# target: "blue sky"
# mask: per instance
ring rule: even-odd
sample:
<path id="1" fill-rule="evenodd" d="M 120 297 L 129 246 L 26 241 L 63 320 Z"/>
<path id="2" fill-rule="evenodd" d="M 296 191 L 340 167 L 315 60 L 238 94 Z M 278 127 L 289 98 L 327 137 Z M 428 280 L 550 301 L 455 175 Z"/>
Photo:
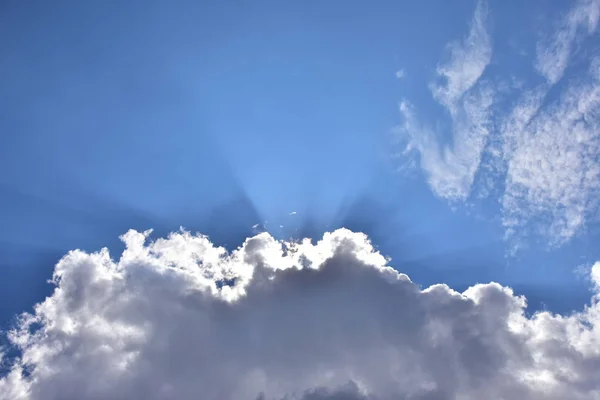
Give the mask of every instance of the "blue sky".
<path id="1" fill-rule="evenodd" d="M 0 399 L 137 398 L 220 399 L 299 400 L 349 398 L 360 400 L 456 398 L 599 399 L 600 293 L 600 44 L 597 27 L 600 16 L 599 0 L 321 1 L 149 1 L 4 1 L 0 6 L 0 327 Z"/>
<path id="2" fill-rule="evenodd" d="M 315 238 L 340 226 L 367 233 L 393 266 L 424 286 L 441 281 L 460 288 L 494 279 L 528 295 L 534 309 L 544 303 L 556 311 L 578 308 L 588 299 L 589 282 L 573 271 L 599 259 L 596 199 L 600 182 L 590 171 L 597 167 L 597 38 L 594 17 L 564 1 L 527 2 L 422 2 L 261 1 L 228 3 L 220 2 L 130 2 L 5 3 L 0 10 L 3 85 L 0 89 L 0 210 L 1 322 L 6 327 L 13 315 L 32 306 L 52 290 L 46 283 L 57 260 L 72 248 L 122 250 L 118 236 L 130 229 L 154 229 L 157 237 L 182 227 L 209 235 L 217 243 L 232 249 L 263 228 L 279 238 L 307 236 Z M 586 96 L 587 110 L 568 99 Z M 568 127 L 555 119 L 575 118 Z"/>

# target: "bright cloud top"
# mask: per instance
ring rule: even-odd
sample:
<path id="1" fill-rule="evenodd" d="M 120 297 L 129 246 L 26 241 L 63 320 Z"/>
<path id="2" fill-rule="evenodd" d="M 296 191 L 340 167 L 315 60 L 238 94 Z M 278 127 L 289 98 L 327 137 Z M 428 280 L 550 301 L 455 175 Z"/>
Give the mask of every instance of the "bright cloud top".
<path id="1" fill-rule="evenodd" d="M 56 288 L 53 294 L 35 308 L 34 315 L 24 315 L 10 337 L 23 354 L 0 383 L 1 399 L 220 399 L 482 399 L 589 399 L 600 398 L 600 303 L 600 263 L 591 268 L 596 291 L 589 308 L 567 317 L 543 312 L 527 317 L 524 312 L 525 299 L 495 283 L 475 285 L 461 294 L 442 284 L 422 290 L 407 277 L 387 266 L 387 260 L 375 250 L 365 235 L 343 229 L 327 234 L 317 244 L 278 242 L 265 232 L 245 241 L 242 247 L 231 253 L 212 245 L 207 237 L 182 232 L 148 243 L 148 234 L 131 231 L 122 237 L 127 247 L 118 261 L 111 260 L 107 249 L 91 255 L 78 250 L 70 252 L 57 264 L 53 278 Z"/>
<path id="2" fill-rule="evenodd" d="M 600 0 L 579 0 L 556 26 L 555 31 L 537 44 L 537 53 L 531 63 L 531 71 L 541 78 L 541 83 L 513 75 L 503 76 L 498 69 L 488 73 L 488 66 L 493 63 L 492 42 L 488 21 L 491 17 L 485 1 L 480 1 L 474 13 L 468 35 L 460 41 L 451 42 L 449 60 L 438 65 L 437 74 L 444 82 L 429 84 L 432 98 L 445 108 L 450 119 L 451 134 L 437 124 L 422 122 L 417 109 L 405 98 L 399 106 L 403 121 L 397 131 L 406 143 L 404 155 L 418 154 L 420 166 L 433 192 L 438 196 L 453 202 L 476 201 L 494 194 L 500 205 L 502 218 L 508 237 L 516 238 L 530 234 L 541 235 L 553 246 L 565 243 L 583 229 L 588 221 L 596 220 L 600 185 L 598 160 L 600 156 L 600 69 L 600 60 L 593 52 L 577 51 L 586 40 L 596 33 L 600 9 Z M 570 68 L 577 67 L 577 73 L 564 74 Z"/>

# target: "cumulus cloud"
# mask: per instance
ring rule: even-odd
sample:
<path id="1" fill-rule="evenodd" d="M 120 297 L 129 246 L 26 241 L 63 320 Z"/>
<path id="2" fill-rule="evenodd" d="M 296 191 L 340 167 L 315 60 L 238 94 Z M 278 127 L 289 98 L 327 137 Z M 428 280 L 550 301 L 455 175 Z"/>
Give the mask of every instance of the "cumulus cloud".
<path id="1" fill-rule="evenodd" d="M 404 122 L 396 129 L 407 141 L 405 154 L 414 150 L 419 156 L 421 168 L 425 171 L 429 184 L 436 195 L 449 200 L 464 200 L 469 196 L 475 175 L 480 165 L 482 153 L 486 145 L 491 123 L 490 118 L 494 97 L 494 93 L 489 86 L 479 81 L 491 59 L 492 53 L 491 41 L 485 23 L 487 16 L 487 3 L 480 0 L 474 14 L 469 33 L 463 40 L 450 43 L 448 47 L 450 52 L 449 60 L 437 66 L 437 74 L 440 81 L 430 85 L 432 95 L 448 112 L 452 121 L 452 140 L 448 143 L 444 143 L 440 140 L 438 131 L 420 122 L 414 107 L 405 99 L 399 107 Z"/>
<path id="2" fill-rule="evenodd" d="M 474 285 L 461 294 L 442 284 L 423 289 L 387 265 L 389 261 L 375 250 L 365 235 L 342 229 L 325 235 L 319 242 L 281 242 L 262 232 L 231 253 L 213 245 L 207 237 L 182 231 L 149 243 L 147 233 L 131 231 L 122 237 L 127 248 L 117 261 L 105 250 L 90 254 L 78 250 L 70 252 L 56 266 L 52 281 L 56 287 L 52 295 L 36 306 L 34 314 L 24 314 L 9 339 L 22 353 L 8 374 L 0 380 L 0 399 L 166 399 L 313 399 L 503 399 L 600 399 L 600 294 L 600 262 L 590 270 L 596 293 L 587 309 L 566 317 L 545 312 L 529 316 L 524 313 L 525 299 L 496 283 Z"/>

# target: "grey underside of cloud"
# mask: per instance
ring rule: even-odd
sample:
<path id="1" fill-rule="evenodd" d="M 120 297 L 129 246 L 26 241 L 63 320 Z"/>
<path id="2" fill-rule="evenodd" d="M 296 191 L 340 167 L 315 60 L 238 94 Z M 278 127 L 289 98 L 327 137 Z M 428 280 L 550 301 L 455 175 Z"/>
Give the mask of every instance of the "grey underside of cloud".
<path id="1" fill-rule="evenodd" d="M 29 314 L 24 314 L 10 338 L 22 353 L 9 374 L 0 380 L 0 398 L 13 400 L 70 399 L 198 399 L 213 400 L 350 399 L 591 399 L 600 398 L 600 308 L 596 294 L 587 309 L 567 317 L 543 312 L 528 317 L 524 312 L 525 300 L 499 284 L 479 284 L 459 294 L 443 284 L 422 289 L 387 265 L 388 260 L 375 251 L 365 235 L 342 230 L 326 234 L 317 244 L 278 242 L 265 232 L 247 240 L 241 248 L 229 254 L 202 236 L 181 232 L 146 244 L 146 234 L 131 231 L 123 237 L 127 248 L 119 260 L 113 260 L 105 249 L 98 253 L 71 252 L 57 264 L 53 279 L 56 291 Z M 600 263 L 592 268 L 592 282 L 600 284 Z"/>
<path id="2" fill-rule="evenodd" d="M 430 85 L 433 98 L 446 109 L 452 123 L 452 133 L 441 132 L 422 122 L 416 109 L 405 99 L 399 104 L 403 122 L 396 130 L 405 143 L 404 155 L 417 154 L 421 168 L 432 190 L 436 195 L 453 203 L 475 200 L 495 195 L 502 207 L 502 219 L 508 238 L 531 233 L 546 238 L 548 245 L 561 245 L 580 232 L 588 221 L 596 219 L 600 185 L 599 173 L 600 95 L 600 58 L 588 57 L 586 71 L 574 77 L 564 77 L 578 43 L 595 34 L 600 13 L 600 2 L 596 0 L 579 0 L 575 4 L 549 37 L 538 43 L 536 59 L 532 65 L 547 81 L 535 87 L 510 88 L 511 77 L 486 76 L 486 69 L 492 58 L 492 43 L 486 21 L 490 18 L 485 1 L 478 2 L 467 37 L 449 44 L 450 58 L 438 66 L 437 75 L 445 79 L 443 83 Z M 517 96 L 511 107 L 495 107 L 505 95 Z M 550 90 L 560 91 L 559 96 L 547 97 Z M 441 140 L 443 136 L 452 138 L 448 144 Z"/>

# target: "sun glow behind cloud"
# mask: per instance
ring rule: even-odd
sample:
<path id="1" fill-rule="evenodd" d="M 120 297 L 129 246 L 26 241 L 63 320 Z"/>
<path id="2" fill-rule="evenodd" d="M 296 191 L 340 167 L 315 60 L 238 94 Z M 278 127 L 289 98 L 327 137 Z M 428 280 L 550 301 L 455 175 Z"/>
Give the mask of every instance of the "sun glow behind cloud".
<path id="1" fill-rule="evenodd" d="M 599 62 L 595 54 L 599 1 L 556 2 L 541 34 L 523 15 L 539 6 L 519 2 L 437 2 L 435 14 L 424 2 L 388 2 L 365 13 L 364 2 L 322 2 L 259 2 L 233 9 L 218 2 L 181 2 L 172 7 L 125 4 L 112 8 L 99 3 L 4 7 L 0 17 L 0 46 L 6 50 L 5 84 L 1 88 L 0 142 L 0 216 L 1 318 L 7 321 L 15 313 L 37 307 L 17 321 L 3 352 L 0 398 L 34 400 L 162 398 L 279 400 L 494 399 L 599 399 L 599 256 L 593 235 L 577 242 L 597 219 L 599 191 Z M 394 134 L 406 175 L 397 174 L 391 156 L 389 128 L 398 123 L 398 98 L 401 121 Z M 520 258 L 504 257 L 506 248 L 540 244 Z M 58 257 L 65 255 L 54 269 L 53 283 L 40 289 Z M 521 42 L 522 24 L 535 39 Z M 577 292 L 576 307 L 563 289 Z M 519 40 L 498 35 L 505 27 Z M 571 273 L 576 265 L 588 281 Z M 35 278 L 17 280 L 17 271 Z"/>
<path id="2" fill-rule="evenodd" d="M 150 232 L 129 232 L 122 237 L 127 247 L 119 259 L 112 259 L 106 249 L 91 254 L 76 250 L 66 255 L 56 266 L 53 277 L 54 293 L 35 308 L 34 314 L 24 314 L 9 338 L 22 351 L 9 373 L 0 380 L 0 399 L 127 399 L 131 398 L 226 399 L 338 399 L 344 392 L 351 399 L 450 398 L 590 399 L 600 395 L 597 379 L 600 314 L 596 293 L 589 307 L 568 317 L 541 312 L 529 317 L 524 312 L 526 299 L 515 295 L 511 289 L 495 283 L 475 285 L 460 294 L 442 283 L 422 290 L 405 275 L 389 267 L 389 261 L 375 250 L 365 235 L 341 229 L 324 235 L 318 243 L 277 241 L 266 232 L 247 239 L 241 248 L 230 253 L 212 244 L 206 237 L 182 231 L 148 243 Z M 590 270 L 597 291 L 600 263 Z"/>

